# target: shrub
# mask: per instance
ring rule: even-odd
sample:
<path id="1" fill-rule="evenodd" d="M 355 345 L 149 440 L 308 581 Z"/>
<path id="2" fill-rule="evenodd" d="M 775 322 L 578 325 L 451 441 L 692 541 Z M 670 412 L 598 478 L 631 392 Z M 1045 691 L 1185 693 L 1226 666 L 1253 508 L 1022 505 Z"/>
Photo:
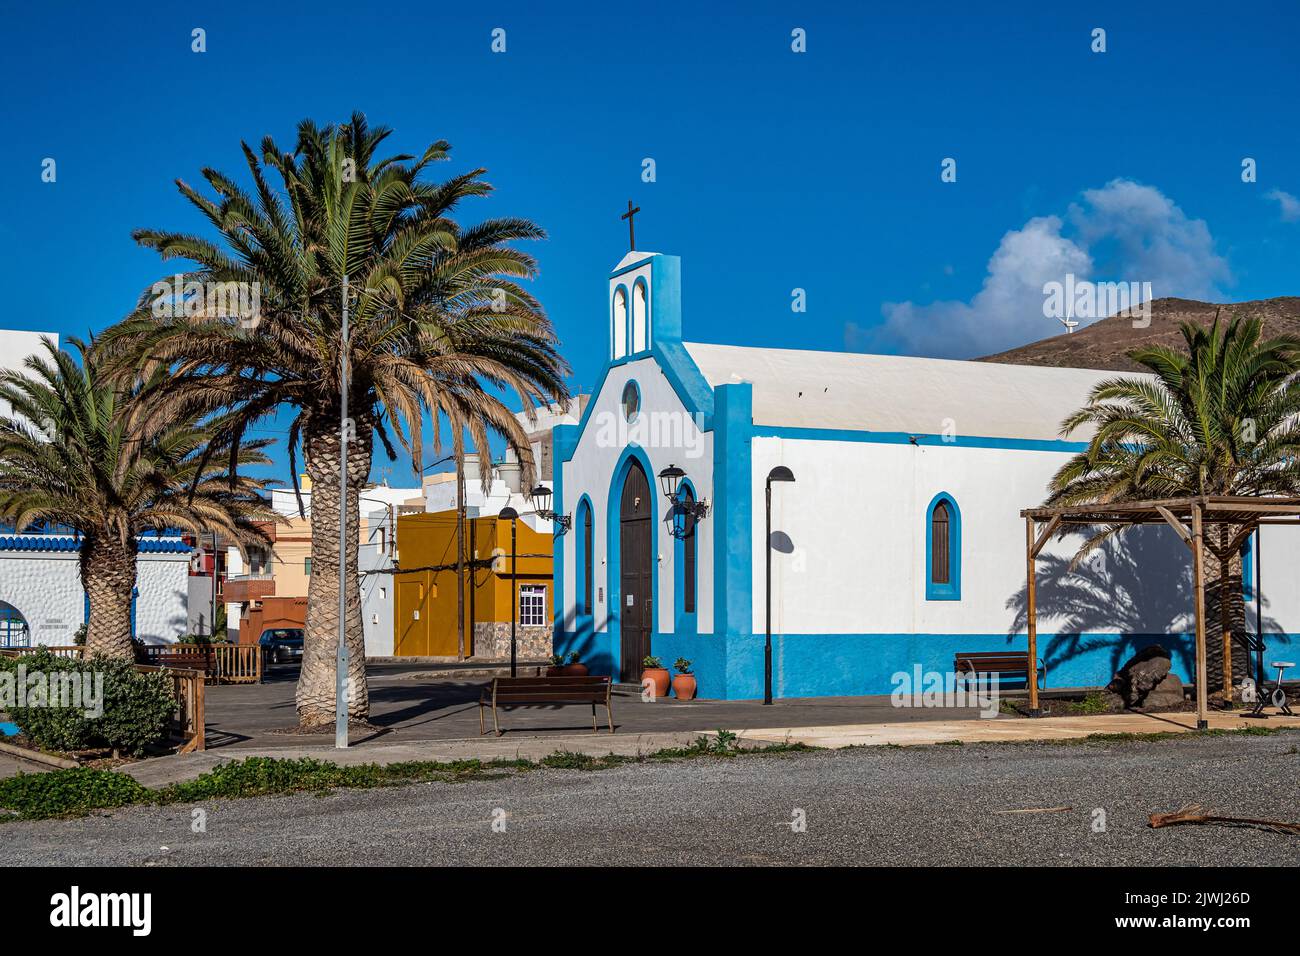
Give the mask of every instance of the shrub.
<path id="1" fill-rule="evenodd" d="M 587 754 L 569 751 L 558 751 L 542 758 L 541 764 L 546 767 L 556 769 L 580 769 L 585 770 L 592 769 L 597 763 L 596 758 Z"/>
<path id="2" fill-rule="evenodd" d="M 192 781 L 173 785 L 164 792 L 167 802 L 190 802 L 208 799 L 246 797 L 302 791 L 320 791 L 343 787 L 374 787 L 383 782 L 383 775 L 376 765 L 343 766 L 310 758 L 286 759 L 253 757 L 220 765 Z"/>
<path id="3" fill-rule="evenodd" d="M 77 768 L 30 774 L 20 774 L 0 782 L 0 806 L 19 818 L 32 820 L 84 814 L 97 809 L 115 808 L 148 801 L 150 793 L 129 775 L 108 771 Z"/>
<path id="4" fill-rule="evenodd" d="M 80 706 L 14 706 L 9 712 L 23 732 L 42 748 L 70 751 L 103 747 L 134 755 L 142 753 L 147 746 L 165 738 L 174 707 L 170 680 L 160 673 L 137 673 L 132 662 L 97 657 L 87 662 L 58 657 L 41 648 L 36 653 L 17 658 L 0 659 L 0 668 L 14 673 L 22 665 L 28 675 L 77 674 L 87 683 L 102 675 L 102 714 L 88 717 L 84 700 Z"/>
<path id="5" fill-rule="evenodd" d="M 662 663 L 661 659 L 655 656 L 646 656 L 643 660 L 643 668 L 648 669 L 658 669 L 662 668 Z"/>

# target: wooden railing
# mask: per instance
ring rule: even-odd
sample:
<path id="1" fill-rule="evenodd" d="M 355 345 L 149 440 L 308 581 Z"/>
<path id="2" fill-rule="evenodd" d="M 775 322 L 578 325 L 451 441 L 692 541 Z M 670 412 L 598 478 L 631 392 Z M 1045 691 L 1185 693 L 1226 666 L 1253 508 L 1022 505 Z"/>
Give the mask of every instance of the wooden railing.
<path id="1" fill-rule="evenodd" d="M 260 644 L 177 644 L 148 645 L 138 648 L 138 656 L 149 665 L 163 665 L 203 670 L 209 681 L 217 683 L 256 683 L 262 680 L 263 653 Z"/>
<path id="2" fill-rule="evenodd" d="M 0 650 L 5 656 L 15 657 L 30 654 L 43 649 L 58 657 L 81 659 L 84 648 L 79 645 L 57 646 L 38 645 L 24 647 L 4 648 Z"/>
<path id="3" fill-rule="evenodd" d="M 205 750 L 205 694 L 206 676 L 203 671 L 196 669 L 136 664 L 135 668 L 138 673 L 160 673 L 171 679 L 173 696 L 177 704 L 169 728 L 174 736 L 179 736 L 184 742 L 178 753 L 185 753 Z"/>
<path id="4" fill-rule="evenodd" d="M 264 656 L 261 646 L 257 644 L 231 644 L 219 643 L 207 644 L 174 643 L 137 646 L 137 662 L 154 666 L 167 666 L 202 670 L 210 683 L 256 683 L 262 680 Z M 32 653 L 41 647 L 56 656 L 77 659 L 81 658 L 85 649 L 81 646 L 42 646 L 37 647 L 0 649 L 10 656 Z"/>
<path id="5" fill-rule="evenodd" d="M 205 671 L 197 669 L 137 664 L 135 670 L 141 673 L 161 673 L 172 680 L 172 693 L 176 704 L 169 727 L 173 735 L 183 740 L 179 753 L 205 750 L 205 686 L 207 678 Z M 79 646 L 46 648 L 58 656 L 70 658 L 80 658 L 83 648 Z M 0 648 L 0 655 L 11 657 L 20 657 L 31 653 L 37 648 Z"/>
<path id="6" fill-rule="evenodd" d="M 263 648 L 258 644 L 213 644 L 212 648 L 216 653 L 217 668 L 216 677 L 217 682 L 236 683 L 257 683 L 262 680 L 264 657 Z"/>

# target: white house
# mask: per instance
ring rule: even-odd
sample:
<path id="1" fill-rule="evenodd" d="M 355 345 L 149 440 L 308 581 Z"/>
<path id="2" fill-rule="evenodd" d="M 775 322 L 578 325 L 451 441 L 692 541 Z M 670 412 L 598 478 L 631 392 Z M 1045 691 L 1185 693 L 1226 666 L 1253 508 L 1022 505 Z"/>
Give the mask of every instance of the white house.
<path id="1" fill-rule="evenodd" d="M 769 473 L 783 466 L 795 480 L 771 483 L 771 618 L 774 694 L 783 697 L 888 693 L 897 672 L 952 671 L 955 652 L 1024 650 L 1025 527 L 1019 511 L 1043 503 L 1051 475 L 1084 444 L 1059 438 L 1060 422 L 1084 403 L 1092 385 L 1113 372 L 887 356 L 700 344 L 683 341 L 679 258 L 632 251 L 609 276 L 609 354 L 601 382 L 578 424 L 556 427 L 555 511 L 572 515 L 572 532 L 556 536 L 556 651 L 577 651 L 596 671 L 636 682 L 646 655 L 694 660 L 701 697 L 754 699 L 763 693 L 767 593 L 766 500 Z M 1158 642 L 1167 646 L 1183 679 L 1192 677 L 1188 555 L 1170 529 L 1151 527 L 1138 530 L 1075 572 L 1066 567 L 1078 540 L 1050 547 L 1040 564 L 1038 645 L 1051 687 L 1102 685 L 1136 649 Z M 1300 630 L 1300 598 L 1289 584 L 1296 571 L 1300 539 L 1293 531 L 1267 527 L 1263 534 L 1264 628 L 1275 645 Z M 666 498 L 660 475 L 674 466 L 683 473 L 677 499 Z M 693 521 L 681 505 L 707 502 L 707 514 Z"/>
<path id="2" fill-rule="evenodd" d="M 56 529 L 41 531 L 0 527 L 0 646 L 23 646 L 31 644 L 70 645 L 88 612 L 85 594 L 80 582 L 78 558 L 79 540 L 73 533 Z M 177 641 L 187 630 L 189 548 L 178 535 L 145 536 L 137 540 L 137 584 L 132 600 L 133 635 L 150 643 Z M 0 370 L 22 370 L 25 357 L 46 354 L 41 340 L 48 337 L 57 345 L 60 337 L 54 333 L 0 330 Z M 8 404 L 0 400 L 0 418 L 12 413 Z"/>

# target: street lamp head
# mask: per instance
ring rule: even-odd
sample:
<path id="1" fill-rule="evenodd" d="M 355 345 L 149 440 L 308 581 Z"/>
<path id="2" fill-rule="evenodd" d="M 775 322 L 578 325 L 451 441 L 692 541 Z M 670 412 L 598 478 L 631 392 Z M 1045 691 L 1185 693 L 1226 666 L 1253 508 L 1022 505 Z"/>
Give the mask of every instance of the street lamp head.
<path id="1" fill-rule="evenodd" d="M 517 511 L 512 507 L 506 505 L 499 513 L 499 518 L 503 520 L 516 520 L 519 516 Z"/>
<path id="2" fill-rule="evenodd" d="M 550 515 L 550 507 L 552 496 L 552 490 L 544 485 L 540 484 L 533 488 L 530 494 L 538 513 L 544 516 Z"/>
<path id="3" fill-rule="evenodd" d="M 675 500 L 682 480 L 686 475 L 684 470 L 671 463 L 667 468 L 661 471 L 658 475 L 664 495 L 671 500 Z"/>
<path id="4" fill-rule="evenodd" d="M 454 454 L 443 457 L 425 466 L 421 469 L 421 473 L 428 471 L 437 466 L 452 460 L 456 457 Z"/>
<path id="5" fill-rule="evenodd" d="M 785 482 L 794 482 L 795 478 L 791 470 L 787 466 L 780 465 L 773 468 L 768 474 L 767 479 L 769 483 L 778 481 Z"/>

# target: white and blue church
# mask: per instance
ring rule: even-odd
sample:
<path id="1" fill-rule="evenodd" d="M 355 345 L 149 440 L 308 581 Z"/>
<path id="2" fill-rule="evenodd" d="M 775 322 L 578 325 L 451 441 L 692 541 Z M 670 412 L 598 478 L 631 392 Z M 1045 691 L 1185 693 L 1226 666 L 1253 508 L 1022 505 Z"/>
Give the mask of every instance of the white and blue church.
<path id="1" fill-rule="evenodd" d="M 765 635 L 770 607 L 774 697 L 889 694 L 896 672 L 951 671 L 955 653 L 1025 650 L 1025 525 L 1019 511 L 1043 503 L 1050 478 L 1084 442 L 1059 438 L 1061 421 L 1085 403 L 1092 386 L 1115 372 L 893 356 L 704 344 L 684 341 L 681 263 L 677 257 L 633 250 L 608 276 L 608 362 L 578 424 L 554 428 L 553 511 L 570 516 L 571 529 L 554 540 L 555 652 L 578 653 L 594 672 L 637 684 L 645 656 L 693 661 L 701 698 L 752 699 L 763 696 Z M 1102 686 L 1133 653 L 1155 642 L 1165 646 L 1184 681 L 1194 676 L 1188 551 L 1168 527 L 1137 528 L 1076 568 L 1069 564 L 1082 539 L 1052 542 L 1039 558 L 1038 645 L 1049 687 Z M 1264 527 L 1246 555 L 1247 618 L 1278 644 L 1300 629 L 1300 589 L 1293 587 L 1300 537 Z"/>

